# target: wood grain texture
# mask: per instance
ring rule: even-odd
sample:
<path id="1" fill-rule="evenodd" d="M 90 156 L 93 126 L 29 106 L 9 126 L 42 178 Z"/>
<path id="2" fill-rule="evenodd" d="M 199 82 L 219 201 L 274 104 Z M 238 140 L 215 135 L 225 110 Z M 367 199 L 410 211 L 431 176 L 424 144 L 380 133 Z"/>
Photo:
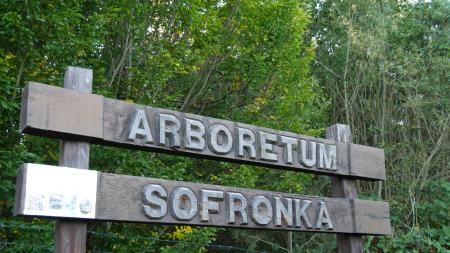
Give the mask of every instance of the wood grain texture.
<path id="1" fill-rule="evenodd" d="M 334 140 L 317 138 L 229 121 L 140 105 L 105 98 L 101 96 L 84 93 L 36 83 L 29 83 L 24 92 L 22 103 L 21 128 L 24 133 L 39 135 L 50 137 L 86 141 L 92 143 L 157 152 L 218 160 L 269 167 L 279 169 L 340 176 L 370 180 L 385 180 L 385 175 L 384 158 L 383 150 L 353 144 L 347 145 Z M 260 141 L 257 135 L 256 150 L 256 158 L 240 157 L 235 153 L 237 149 L 225 155 L 219 155 L 213 152 L 207 147 L 201 151 L 190 150 L 184 147 L 167 147 L 156 144 L 158 138 L 157 134 L 156 118 L 158 113 L 164 113 L 176 116 L 184 124 L 182 119 L 186 118 L 198 120 L 204 123 L 206 127 L 218 123 L 227 127 L 235 137 L 237 127 L 247 128 L 257 134 L 262 131 L 282 136 L 313 141 L 337 146 L 337 162 L 336 171 L 304 166 L 299 161 L 298 154 L 294 150 L 294 164 L 286 164 L 282 158 L 283 154 L 283 147 L 274 144 L 274 151 L 279 157 L 277 161 L 269 161 L 261 159 Z M 144 110 L 149 120 L 149 124 L 155 143 L 132 142 L 127 138 L 131 121 L 136 109 Z"/>
<path id="2" fill-rule="evenodd" d="M 93 183 L 97 186 L 88 194 L 97 200 L 92 201 L 96 216 L 77 216 L 73 212 L 57 213 L 58 217 L 77 218 L 79 222 L 73 223 L 73 219 L 58 222 L 69 221 L 73 229 L 68 230 L 64 224 L 57 229 L 61 235 L 54 239 L 63 243 L 56 246 L 61 246 L 67 242 L 66 238 L 73 238 L 71 233 L 82 234 L 84 227 L 80 225 L 82 219 L 92 219 L 104 221 L 189 225 L 278 230 L 317 232 L 347 234 L 354 238 L 356 234 L 369 234 L 378 235 L 391 233 L 389 218 L 389 203 L 354 199 L 316 197 L 294 194 L 195 183 L 104 173 L 92 171 L 95 176 Z M 34 208 L 33 203 L 25 203 L 24 199 L 36 194 L 45 182 L 35 180 L 42 177 L 38 171 L 51 171 L 53 178 L 61 178 L 63 185 L 71 184 L 75 188 L 90 187 L 86 181 L 68 178 L 60 175 L 67 174 L 80 173 L 80 169 L 64 168 L 53 166 L 25 164 L 19 171 L 16 192 L 15 215 L 43 217 L 55 217 L 55 212 L 47 208 L 47 212 L 29 212 L 29 207 Z M 190 220 L 181 220 L 175 216 L 173 206 L 178 206 L 173 198 L 173 190 L 180 187 L 189 188 L 196 197 L 189 203 L 185 202 L 184 207 L 189 206 L 197 208 Z M 161 204 L 150 205 L 148 195 L 144 195 L 144 190 L 150 184 L 157 185 L 166 193 L 161 193 L 168 210 L 155 218 L 151 218 L 144 211 L 144 206 L 152 206 L 156 211 Z M 256 197 L 260 198 L 265 197 L 272 207 L 272 212 L 260 207 L 265 217 L 272 215 L 267 224 L 263 225 L 257 224 L 252 213 L 252 202 Z M 215 192 L 222 192 L 222 197 L 210 201 L 218 204 L 217 212 L 211 211 L 205 221 L 201 219 L 203 213 L 202 206 L 207 203 L 202 200 L 202 192 Z M 240 213 L 236 215 L 236 221 L 230 223 L 229 215 L 230 203 L 234 203 L 238 206 L 242 205 L 248 218 L 245 224 Z M 327 216 L 331 219 L 332 229 L 321 222 L 318 227 L 320 202 L 325 203 L 327 210 Z M 287 210 L 292 210 L 292 223 L 283 215 L 277 215 L 277 198 Z M 304 203 L 310 200 L 311 204 L 305 209 L 310 222 L 303 220 L 299 226 L 301 207 L 294 203 Z M 230 201 L 230 194 L 240 195 L 243 199 L 237 202 Z M 276 225 L 276 217 L 280 217 L 280 224 Z M 292 201 L 292 207 L 288 207 L 288 201 Z M 58 192 L 57 188 L 52 188 L 52 192 Z M 86 197 L 85 191 L 82 196 Z"/>
<path id="3" fill-rule="evenodd" d="M 64 77 L 64 88 L 78 91 L 86 93 L 92 93 L 93 71 L 92 69 L 81 68 L 77 67 L 69 66 L 66 70 Z"/>
<path id="4" fill-rule="evenodd" d="M 66 140 L 61 140 L 60 146 L 60 150 L 59 165 L 61 166 L 77 168 L 84 169 L 89 169 L 89 143 L 76 141 Z"/>
<path id="5" fill-rule="evenodd" d="M 27 173 L 26 172 L 27 168 L 27 164 L 24 164 L 19 168 L 18 173 L 16 179 L 15 204 L 14 202 L 14 215 L 22 214 L 24 210 L 25 206 L 25 196 L 27 179 L 26 177 Z"/>
<path id="6" fill-rule="evenodd" d="M 382 149 L 366 146 L 355 144 L 350 144 L 350 154 L 351 160 L 350 173 L 356 175 L 363 173 L 368 173 L 372 175 L 380 180 L 386 180 L 385 169 L 379 169 L 381 168 L 385 168 L 385 157 L 384 150 Z"/>
<path id="7" fill-rule="evenodd" d="M 39 98 L 33 98 L 37 101 L 45 101 L 46 113 L 41 115 L 46 121 L 48 131 L 56 131 L 62 128 L 69 129 L 77 134 L 82 135 L 91 134 L 95 136 L 101 136 L 101 131 L 94 128 L 86 127 L 85 122 L 91 121 L 94 126 L 101 129 L 102 123 L 103 104 L 101 97 L 89 94 L 82 93 L 92 93 L 92 86 L 93 74 L 92 70 L 74 67 L 68 67 L 64 77 L 64 89 L 58 89 L 50 97 L 48 93 L 40 93 L 45 97 Z M 58 220 L 55 225 L 54 242 L 54 253 L 84 253 L 86 249 L 87 223 L 82 221 L 64 220 Z M 89 169 L 89 143 L 85 142 L 66 140 L 60 140 L 60 150 L 59 165 L 61 166 L 85 169 Z M 76 98 L 73 98 L 71 90 L 81 91 Z M 65 117 L 66 114 L 73 115 L 72 117 Z M 32 89 L 38 87 L 32 85 Z"/>
<path id="8" fill-rule="evenodd" d="M 390 221 L 390 215 L 389 204 L 386 202 L 372 202 L 356 199 L 354 199 L 354 211 L 355 215 L 354 218 L 356 230 L 364 234 L 373 230 L 380 231 L 381 234 L 392 234 L 392 231 Z M 377 213 L 381 217 L 373 217 L 367 214 L 372 212 Z"/>
<path id="9" fill-rule="evenodd" d="M 357 196 L 357 181 L 353 179 L 333 177 L 331 177 L 332 189 L 332 197 L 337 198 L 343 198 L 347 199 L 353 203 L 352 209 L 346 211 L 352 213 L 355 230 L 362 230 L 366 227 L 362 227 L 361 224 L 368 225 L 372 230 L 372 226 L 378 222 L 374 221 L 371 216 L 365 217 L 361 217 L 360 214 L 364 215 L 368 213 L 361 212 L 364 208 L 355 205 L 360 204 L 365 204 L 356 200 Z M 337 243 L 338 253 L 363 253 L 363 241 L 361 235 L 345 235 L 337 234 Z M 326 137 L 335 141 L 345 143 L 351 151 L 352 144 L 351 146 L 352 136 L 350 126 L 341 124 L 336 124 L 326 129 Z M 354 158 L 350 152 L 348 155 L 348 159 L 352 165 Z M 382 219 L 380 222 L 385 226 L 386 221 Z M 385 217 L 385 213 L 381 212 L 381 216 Z M 377 206 L 375 209 L 370 209 L 380 211 Z M 353 172 L 352 167 L 349 168 Z M 389 217 L 387 219 L 389 223 Z M 390 223 L 389 228 L 390 230 Z"/>
<path id="10" fill-rule="evenodd" d="M 55 232 L 54 243 L 55 247 L 54 252 L 57 253 L 81 253 L 86 252 L 86 241 L 87 223 L 82 221 L 68 220 L 60 221 L 55 223 Z"/>
<path id="11" fill-rule="evenodd" d="M 338 199 L 306 196 L 301 195 L 221 186 L 183 182 L 105 173 L 100 173 L 97 197 L 96 219 L 100 220 L 126 222 L 176 224 L 241 228 L 285 230 L 332 233 L 359 234 L 370 234 L 377 235 L 390 233 L 388 203 L 363 200 Z M 150 219 L 143 214 L 142 189 L 146 184 L 158 184 L 164 187 L 169 194 L 176 187 L 186 187 L 193 190 L 196 195 L 200 196 L 200 189 L 242 193 L 249 200 L 256 195 L 264 195 L 273 201 L 273 197 L 285 197 L 311 200 L 312 204 L 308 210 L 308 214 L 313 224 L 319 200 L 326 202 L 335 230 L 307 228 L 288 227 L 285 221 L 281 227 L 275 226 L 272 220 L 267 226 L 256 225 L 249 217 L 247 225 L 238 224 L 241 219 L 237 219 L 237 224 L 229 224 L 226 219 L 226 209 L 225 200 L 219 202 L 219 214 L 210 214 L 211 218 L 209 222 L 200 221 L 200 212 L 190 221 L 177 220 L 169 213 L 160 219 Z"/>
<path id="12" fill-rule="evenodd" d="M 22 102 L 21 117 L 21 129 L 25 132 L 29 129 L 33 129 L 39 135 L 61 138 L 65 138 L 67 136 L 56 134 L 63 130 L 71 135 L 80 137 L 84 140 L 91 138 L 103 138 L 103 98 L 101 96 L 79 92 L 72 90 L 31 82 L 25 88 Z"/>

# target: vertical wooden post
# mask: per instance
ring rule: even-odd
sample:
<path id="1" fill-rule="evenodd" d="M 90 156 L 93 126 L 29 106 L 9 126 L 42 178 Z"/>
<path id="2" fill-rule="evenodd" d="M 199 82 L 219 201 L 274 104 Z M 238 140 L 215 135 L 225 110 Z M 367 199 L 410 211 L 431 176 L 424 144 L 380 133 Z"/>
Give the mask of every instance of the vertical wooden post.
<path id="1" fill-rule="evenodd" d="M 287 234 L 287 252 L 289 253 L 293 253 L 293 235 L 292 231 L 288 231 Z"/>
<path id="2" fill-rule="evenodd" d="M 54 253 L 84 253 L 86 250 L 86 240 L 87 222 L 68 220 L 58 220 L 55 225 L 54 244 Z M 59 165 L 61 166 L 85 169 L 89 169 L 89 143 L 76 141 L 62 140 L 60 142 L 60 150 Z M 77 90 L 83 92 L 92 93 L 92 86 L 93 72 L 89 69 L 74 67 L 68 67 L 64 77 L 64 88 Z"/>
<path id="3" fill-rule="evenodd" d="M 343 198 L 352 199 L 357 198 L 357 181 L 354 179 L 350 179 L 335 177 L 331 177 L 332 189 L 332 198 Z M 337 239 L 338 253 L 363 253 L 363 243 L 362 236 L 350 235 L 344 235 L 338 234 Z M 352 140 L 352 136 L 350 126 L 341 124 L 336 124 L 326 129 L 326 139 L 332 139 L 336 141 L 348 143 L 349 147 Z M 350 162 L 350 152 L 348 152 Z"/>

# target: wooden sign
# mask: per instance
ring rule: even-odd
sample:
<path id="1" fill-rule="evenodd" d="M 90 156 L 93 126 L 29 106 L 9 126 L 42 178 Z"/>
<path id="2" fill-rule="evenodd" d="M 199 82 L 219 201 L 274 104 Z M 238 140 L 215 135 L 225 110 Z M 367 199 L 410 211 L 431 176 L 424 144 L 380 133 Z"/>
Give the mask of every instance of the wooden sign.
<path id="1" fill-rule="evenodd" d="M 241 163 L 306 172 L 374 180 L 385 180 L 384 150 L 350 143 L 342 143 L 327 139 L 317 138 L 234 122 L 146 106 L 110 99 L 97 95 L 30 82 L 23 92 L 21 119 L 21 128 L 23 132 L 57 138 L 81 140 L 99 144 L 138 149 Z"/>
<path id="2" fill-rule="evenodd" d="M 19 215 L 104 220 L 111 221 L 176 224 L 262 229 L 269 229 L 337 233 L 382 235 L 390 233 L 389 208 L 388 203 L 363 200 L 316 197 L 230 187 L 120 175 L 70 168 L 32 164 L 26 164 L 20 168 L 17 184 L 15 213 Z"/>
<path id="3" fill-rule="evenodd" d="M 119 101 L 92 94 L 92 70 L 69 66 L 64 77 L 64 88 L 30 82 L 23 91 L 21 114 L 21 131 L 25 133 L 61 139 L 60 167 L 34 164 L 24 164 L 19 171 L 16 187 L 15 210 L 16 215 L 58 218 L 55 227 L 55 252 L 86 252 L 87 220 L 171 224 L 336 233 L 338 253 L 363 253 L 362 234 L 383 235 L 391 233 L 389 206 L 387 202 L 361 200 L 357 199 L 357 179 L 374 180 L 385 180 L 384 150 L 351 143 L 351 131 L 348 125 L 336 124 L 326 129 L 327 140 L 234 122 Z M 288 170 L 331 175 L 332 198 L 316 197 L 265 191 L 111 174 L 88 170 L 89 164 L 89 143 L 113 146 L 256 165 Z"/>

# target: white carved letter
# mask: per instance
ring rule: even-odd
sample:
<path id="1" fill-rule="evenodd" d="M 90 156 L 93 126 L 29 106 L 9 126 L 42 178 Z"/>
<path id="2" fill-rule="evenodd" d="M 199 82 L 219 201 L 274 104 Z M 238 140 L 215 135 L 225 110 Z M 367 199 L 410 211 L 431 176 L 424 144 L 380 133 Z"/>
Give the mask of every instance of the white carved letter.
<path id="1" fill-rule="evenodd" d="M 256 153 L 255 144 L 256 140 L 255 135 L 251 130 L 244 128 L 242 128 L 238 127 L 238 156 L 241 157 L 245 157 L 244 152 L 244 148 L 248 149 L 249 158 L 256 158 Z"/>
<path id="2" fill-rule="evenodd" d="M 149 143 L 153 142 L 153 138 L 148 123 L 145 112 L 143 110 L 137 109 L 134 115 L 134 119 L 133 119 L 128 137 L 129 140 L 135 141 L 137 136 L 139 136 L 144 137 L 145 141 L 145 143 Z"/>
<path id="3" fill-rule="evenodd" d="M 293 164 L 293 146 L 296 145 L 297 141 L 295 138 L 288 137 L 284 136 L 281 136 L 281 145 L 284 146 L 283 159 L 286 164 Z"/>
<path id="4" fill-rule="evenodd" d="M 307 228 L 311 228 L 313 227 L 310 219 L 306 212 L 307 208 L 311 205 L 311 201 L 310 200 L 306 200 L 294 199 L 295 207 L 295 226 L 298 227 L 302 227 L 302 219 L 304 223 L 306 227 Z"/>
<path id="5" fill-rule="evenodd" d="M 234 193 L 231 192 L 227 193 L 228 197 L 228 205 L 227 205 L 229 209 L 228 212 L 228 223 L 233 224 L 235 224 L 236 220 L 236 213 L 240 213 L 242 220 L 243 221 L 239 224 L 246 224 L 248 223 L 248 219 L 246 209 L 247 205 L 247 201 L 243 194 L 239 193 Z"/>
<path id="6" fill-rule="evenodd" d="M 189 149 L 198 150 L 203 150 L 205 147 L 205 141 L 204 137 L 205 133 L 205 127 L 203 123 L 201 121 L 189 119 L 186 118 L 185 121 L 186 126 L 185 128 L 186 132 L 185 137 L 185 148 Z"/>
<path id="7" fill-rule="evenodd" d="M 171 211 L 174 217 L 179 220 L 190 220 L 195 217 L 198 209 L 198 201 L 194 193 L 191 189 L 184 187 L 176 187 L 171 193 Z"/>
<path id="8" fill-rule="evenodd" d="M 283 215 L 285 221 L 286 221 L 287 226 L 293 226 L 293 216 L 292 199 L 290 198 L 285 198 L 287 202 L 287 207 L 283 204 L 281 199 L 278 197 L 274 197 L 275 201 L 275 226 L 282 226 L 282 217 Z"/>
<path id="9" fill-rule="evenodd" d="M 334 145 L 326 145 L 322 143 L 319 143 L 319 166 L 317 167 L 332 170 L 336 170 L 336 146 Z"/>
<path id="10" fill-rule="evenodd" d="M 167 202 L 166 204 L 167 191 L 160 185 L 152 184 L 148 184 L 143 189 L 143 203 L 144 215 L 150 218 L 157 218 L 155 219 L 161 218 L 167 214 Z"/>
<path id="11" fill-rule="evenodd" d="M 308 141 L 309 146 L 307 144 L 307 141 L 303 140 L 300 140 L 301 145 L 300 160 L 300 161 L 304 166 L 309 167 L 313 167 L 316 163 L 316 142 L 314 141 Z M 309 155 L 310 158 L 308 158 L 308 153 Z M 307 146 L 309 147 L 309 151 L 307 147 Z"/>
<path id="12" fill-rule="evenodd" d="M 217 154 L 226 154 L 230 152 L 233 146 L 233 142 L 232 135 L 229 129 L 223 125 L 219 124 L 214 124 L 209 127 L 209 137 L 208 146 L 210 150 Z"/>
<path id="13" fill-rule="evenodd" d="M 258 195 L 253 197 L 250 201 L 250 212 L 252 220 L 257 224 L 262 225 L 266 225 L 272 220 L 273 216 L 273 210 L 272 205 L 270 201 L 267 197 L 260 195 Z"/>
<path id="14" fill-rule="evenodd" d="M 327 208 L 326 203 L 322 201 L 320 201 L 319 205 L 319 209 L 317 213 L 316 220 L 316 227 L 317 229 L 321 229 L 322 224 L 325 224 L 325 228 L 328 230 L 333 230 L 333 228 L 334 228 L 329 214 Z"/>
<path id="15" fill-rule="evenodd" d="M 209 213 L 218 213 L 219 211 L 219 202 L 215 201 L 211 201 L 211 199 L 219 200 L 223 199 L 223 192 L 221 191 L 207 190 L 201 189 L 201 198 L 202 200 L 200 204 L 201 206 L 201 221 L 208 222 L 209 222 Z"/>
<path id="16" fill-rule="evenodd" d="M 278 159 L 278 155 L 274 152 L 273 148 L 273 144 L 275 144 L 277 140 L 277 135 L 270 133 L 259 131 L 260 135 L 261 155 L 261 159 L 264 160 L 273 161 L 277 161 Z"/>
<path id="17" fill-rule="evenodd" d="M 159 142 L 162 146 L 175 147 L 179 147 L 180 145 L 180 138 L 179 134 L 180 126 L 180 122 L 175 116 L 167 114 L 160 114 L 159 117 Z M 166 136 L 168 137 L 169 143 L 166 143 Z"/>

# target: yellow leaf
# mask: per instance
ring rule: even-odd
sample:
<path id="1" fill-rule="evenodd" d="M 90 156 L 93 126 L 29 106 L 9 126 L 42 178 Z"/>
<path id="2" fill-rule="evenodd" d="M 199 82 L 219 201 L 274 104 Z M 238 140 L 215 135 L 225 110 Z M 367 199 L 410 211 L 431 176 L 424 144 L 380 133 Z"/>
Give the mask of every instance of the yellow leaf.
<path id="1" fill-rule="evenodd" d="M 5 58 L 7 60 L 13 59 L 17 57 L 16 56 L 10 52 L 8 52 Z"/>
<path id="2" fill-rule="evenodd" d="M 168 236 L 171 237 L 173 239 L 181 240 L 185 238 L 186 234 L 192 233 L 192 227 L 188 226 L 176 226 L 176 230 L 170 235 Z"/>

